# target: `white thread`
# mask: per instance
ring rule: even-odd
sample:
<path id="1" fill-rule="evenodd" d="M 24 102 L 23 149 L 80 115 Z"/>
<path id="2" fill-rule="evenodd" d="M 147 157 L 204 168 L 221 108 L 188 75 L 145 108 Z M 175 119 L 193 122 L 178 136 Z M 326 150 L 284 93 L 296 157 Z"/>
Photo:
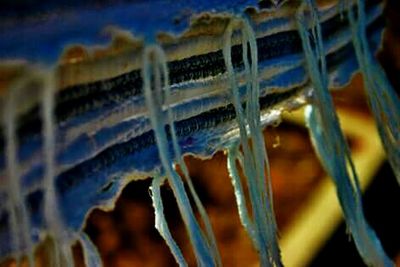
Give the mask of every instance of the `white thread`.
<path id="1" fill-rule="evenodd" d="M 79 234 L 79 240 L 82 246 L 85 266 L 88 267 L 101 267 L 102 265 L 102 261 L 100 256 L 95 245 L 94 245 L 90 239 L 87 235 L 87 234 L 83 232 Z"/>
<path id="2" fill-rule="evenodd" d="M 161 184 L 164 182 L 165 178 L 158 177 L 154 177 L 152 183 L 151 190 L 152 194 L 151 199 L 152 197 L 153 206 L 155 210 L 155 226 L 156 228 L 164 239 L 169 247 L 175 259 L 180 266 L 188 266 L 184 258 L 182 253 L 173 238 L 171 234 L 166 220 L 164 215 L 164 211 L 160 189 Z"/>
<path id="3" fill-rule="evenodd" d="M 237 169 L 236 162 L 238 157 L 239 144 L 235 144 L 229 148 L 228 153 L 227 166 L 229 174 L 232 179 L 232 184 L 234 188 L 234 192 L 238 208 L 239 217 L 247 233 L 252 240 L 257 240 L 256 234 L 253 223 L 251 220 L 247 209 L 245 196 L 244 193 L 240 177 Z M 253 242 L 257 249 L 259 251 L 258 242 Z"/>
<path id="4" fill-rule="evenodd" d="M 170 158 L 168 151 L 168 139 L 164 128 L 163 115 L 161 108 L 161 103 L 157 103 L 154 99 L 153 93 L 151 89 L 151 80 L 150 59 L 156 49 L 151 46 L 144 49 L 143 60 L 142 74 L 144 93 L 146 105 L 149 112 L 149 116 L 153 129 L 158 149 L 161 162 L 168 179 L 170 185 L 175 195 L 181 215 L 188 231 L 191 242 L 193 246 L 197 261 L 199 266 L 206 266 L 215 265 L 215 260 L 212 256 L 213 252 L 210 252 L 210 246 L 204 239 L 201 229 L 196 220 L 183 184 L 182 180 L 173 168 L 173 162 Z M 153 70 L 154 76 L 155 92 L 161 92 L 161 79 L 158 67 Z M 157 57 L 153 60 L 157 61 Z"/>
<path id="5" fill-rule="evenodd" d="M 250 199 L 253 211 L 254 223 L 254 235 L 250 235 L 255 247 L 259 249 L 261 265 L 266 266 L 273 265 L 280 266 L 281 264 L 279 248 L 276 239 L 276 222 L 273 214 L 272 201 L 272 193 L 270 182 L 269 166 L 262 132 L 260 118 L 259 95 L 257 51 L 257 46 L 254 33 L 250 25 L 246 20 L 240 19 L 234 19 L 228 25 L 224 35 L 223 54 L 227 71 L 231 91 L 232 101 L 235 108 L 237 122 L 238 122 L 240 138 L 244 154 L 244 162 L 243 166 L 250 193 Z M 248 85 L 247 83 L 246 118 L 241 103 L 239 89 L 235 77 L 235 73 L 232 62 L 231 47 L 231 38 L 234 27 L 240 27 L 242 34 L 243 59 Z M 250 218 L 245 217 L 247 213 L 243 210 L 242 223 L 246 229 Z M 250 46 L 251 66 L 248 61 L 247 44 Z M 248 141 L 248 137 L 251 140 L 253 149 L 251 151 Z M 266 183 L 265 170 L 268 174 L 268 186 Z M 249 128 L 250 137 L 246 129 L 246 121 Z M 235 173 L 231 172 L 231 177 L 235 178 Z M 238 203 L 240 210 L 242 205 Z M 232 164 L 232 167 L 237 167 Z"/>
<path id="6" fill-rule="evenodd" d="M 190 192 L 193 197 L 196 206 L 200 214 L 202 220 L 206 229 L 206 233 L 214 255 L 214 257 L 218 266 L 222 266 L 222 264 L 217 245 L 215 237 L 212 230 L 211 224 L 205 209 L 195 189 L 190 177 L 189 172 L 185 163 L 179 146 L 171 108 L 169 106 L 166 108 L 167 116 L 167 125 L 169 125 L 171 134 L 175 158 L 177 162 L 181 168 L 183 175 L 187 183 Z M 165 54 L 159 46 L 155 46 L 155 51 L 157 54 L 157 59 L 160 63 L 160 66 L 162 70 L 164 79 L 165 101 L 166 103 L 170 103 L 171 91 L 170 86 L 168 69 L 167 64 L 167 60 Z M 155 95 L 161 96 L 163 92 L 159 92 Z M 158 103 L 162 103 L 161 99 Z"/>
<path id="7" fill-rule="evenodd" d="M 368 40 L 366 34 L 366 24 L 365 5 L 363 1 L 357 0 L 357 7 L 356 9 L 357 19 L 352 8 L 348 5 L 348 17 L 352 33 L 353 45 L 355 49 L 357 59 L 361 69 L 369 104 L 377 124 L 378 131 L 389 161 L 399 184 L 400 184 L 400 120 L 400 100 L 394 89 L 388 80 L 381 66 L 370 52 Z"/>
<path id="8" fill-rule="evenodd" d="M 44 80 L 43 95 L 41 103 L 41 107 L 43 127 L 42 131 L 43 141 L 43 152 L 45 161 L 45 173 L 43 181 L 44 195 L 44 216 L 49 235 L 53 240 L 54 249 L 53 253 L 49 253 L 51 265 L 57 267 L 62 265 L 63 261 L 67 267 L 74 266 L 71 248 L 69 247 L 65 232 L 67 228 L 62 220 L 60 210 L 58 206 L 59 201 L 56 194 L 55 175 L 55 159 L 56 155 L 55 151 L 56 141 L 55 137 L 56 135 L 56 124 L 54 116 L 54 111 L 55 107 L 54 102 L 54 98 L 56 87 L 56 81 L 55 72 L 51 71 L 51 72 L 44 74 Z"/>
<path id="9" fill-rule="evenodd" d="M 341 132 L 340 127 L 331 96 L 330 95 L 327 86 L 328 86 L 325 60 L 323 54 L 323 46 L 321 30 L 315 0 L 306 0 L 298 11 L 297 16 L 300 36 L 301 38 L 307 66 L 310 77 L 314 86 L 314 106 L 308 109 L 308 115 L 307 119 L 313 143 L 325 167 L 335 182 L 337 187 L 338 195 L 348 224 L 354 239 L 356 245 L 365 262 L 370 265 L 383 266 L 391 266 L 392 264 L 389 258 L 385 254 L 375 233 L 365 221 L 361 204 L 361 195 L 357 175 L 351 159 L 350 151 L 344 137 Z M 304 16 L 304 11 L 306 3 L 311 8 L 311 18 L 313 21 L 312 31 L 317 52 L 313 51 L 308 33 L 307 23 Z"/>
<path id="10" fill-rule="evenodd" d="M 9 212 L 9 222 L 12 236 L 13 248 L 16 252 L 16 259 L 18 267 L 21 263 L 19 254 L 23 249 L 27 249 L 28 263 L 29 266 L 34 266 L 33 244 L 30 233 L 30 220 L 21 186 L 21 179 L 18 167 L 18 156 L 17 123 L 17 101 L 26 85 L 30 82 L 32 77 L 31 73 L 25 73 L 25 76 L 11 85 L 8 91 L 8 95 L 3 114 L 3 119 L 5 127 L 6 155 L 6 160 L 7 182 L 9 192 L 8 196 Z"/>

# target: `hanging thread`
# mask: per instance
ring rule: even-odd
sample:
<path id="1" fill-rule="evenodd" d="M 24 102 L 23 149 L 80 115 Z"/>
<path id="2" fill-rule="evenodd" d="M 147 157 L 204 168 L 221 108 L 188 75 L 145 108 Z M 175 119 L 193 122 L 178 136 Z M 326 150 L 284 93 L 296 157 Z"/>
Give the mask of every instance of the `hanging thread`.
<path id="1" fill-rule="evenodd" d="M 349 148 L 341 131 L 338 118 L 335 111 L 332 98 L 328 90 L 328 81 L 324 51 L 321 31 L 316 4 L 314 0 L 305 0 L 299 9 L 297 15 L 299 31 L 302 41 L 307 69 L 314 88 L 312 100 L 312 105 L 308 106 L 306 112 L 306 118 L 313 144 L 321 160 L 323 165 L 336 184 L 338 197 L 344 213 L 346 221 L 359 252 L 367 265 L 380 266 L 393 266 L 393 264 L 384 252 L 379 240 L 374 232 L 367 223 L 365 219 L 362 207 L 361 192 L 356 172 L 351 157 Z M 311 19 L 311 31 L 308 30 L 309 23 L 305 18 L 305 13 L 308 9 Z M 311 41 L 314 40 L 314 51 Z"/>
<path id="2" fill-rule="evenodd" d="M 259 252 L 261 266 L 282 266 L 279 248 L 276 235 L 277 229 L 273 208 L 271 183 L 268 158 L 265 147 L 260 120 L 259 94 L 258 73 L 258 64 L 257 45 L 254 33 L 248 21 L 243 19 L 233 19 L 225 31 L 223 41 L 223 54 L 227 72 L 232 102 L 235 108 L 236 118 L 238 124 L 240 137 L 240 142 L 244 152 L 243 159 L 243 167 L 250 194 L 250 198 L 254 222 L 250 224 L 250 219 L 247 211 L 243 209 L 243 198 L 239 198 L 238 207 L 241 212 L 242 216 L 240 216 L 242 223 L 252 239 L 254 246 Z M 247 80 L 246 93 L 246 110 L 243 110 L 239 89 L 235 76 L 235 71 L 232 62 L 232 55 L 231 51 L 232 43 L 232 35 L 235 27 L 240 27 L 242 35 L 242 49 L 245 74 Z M 232 156 L 227 157 L 231 157 L 229 166 L 230 174 L 233 180 L 233 185 L 239 185 L 235 188 L 235 194 L 240 194 L 241 189 L 237 180 L 237 175 L 236 164 L 233 164 Z M 251 67 L 247 52 L 248 48 L 250 51 Z M 232 147 L 229 151 L 233 152 L 238 148 Z M 250 148 L 248 138 L 251 142 L 252 148 Z M 248 126 L 249 134 L 247 131 Z"/>
<path id="3" fill-rule="evenodd" d="M 162 91 L 161 74 L 158 65 L 159 56 L 154 47 L 150 46 L 145 48 L 143 55 L 143 61 L 142 74 L 145 100 L 156 141 L 163 170 L 166 174 L 170 185 L 176 198 L 181 215 L 188 231 L 191 242 L 193 246 L 197 261 L 199 266 L 214 266 L 217 262 L 211 249 L 210 245 L 205 239 L 201 229 L 196 220 L 182 181 L 177 172 L 174 170 L 173 161 L 168 151 L 168 141 L 167 134 L 165 130 L 165 124 L 163 119 L 162 104 L 160 100 Z M 154 78 L 154 92 L 152 91 L 151 84 L 152 73 Z M 150 62 L 152 56 L 153 58 L 153 72 L 151 69 Z M 155 91 L 156 98 L 153 96 Z"/>
<path id="4" fill-rule="evenodd" d="M 369 106 L 373 113 L 381 140 L 389 161 L 399 184 L 400 185 L 400 104 L 400 100 L 394 89 L 388 80 L 385 73 L 379 63 L 370 51 L 366 33 L 366 26 L 367 24 L 365 12 L 365 3 L 361 0 L 357 0 L 357 5 L 354 11 L 348 4 L 348 17 L 352 32 L 352 39 L 358 61 L 364 82 L 364 86 L 367 94 Z"/>
<path id="5" fill-rule="evenodd" d="M 16 252 L 15 259 L 16 257 L 17 266 L 21 266 L 21 252 L 26 251 L 28 259 L 28 266 L 34 266 L 33 243 L 31 238 L 30 229 L 31 229 L 29 215 L 22 189 L 21 184 L 21 177 L 18 165 L 18 156 L 17 123 L 18 118 L 17 111 L 17 102 L 20 96 L 32 77 L 31 75 L 25 74 L 27 75 L 20 79 L 10 86 L 7 99 L 3 113 L 3 118 L 5 133 L 6 161 L 7 185 L 8 195 L 9 224 L 11 229 L 13 246 Z"/>

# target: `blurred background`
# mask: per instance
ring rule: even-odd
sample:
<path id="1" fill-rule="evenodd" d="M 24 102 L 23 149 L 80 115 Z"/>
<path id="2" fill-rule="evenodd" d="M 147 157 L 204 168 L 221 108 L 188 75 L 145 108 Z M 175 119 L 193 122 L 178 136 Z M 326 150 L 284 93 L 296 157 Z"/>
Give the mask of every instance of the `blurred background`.
<path id="1" fill-rule="evenodd" d="M 278 127 L 268 127 L 265 131 L 265 137 L 270 160 L 274 198 L 274 204 L 281 240 L 284 260 L 287 266 L 364 266 L 347 231 L 336 202 L 325 196 L 335 193 L 333 187 L 320 165 L 312 149 L 307 131 L 302 125 L 298 114 L 288 114 Z M 346 89 L 334 93 L 335 102 L 340 112 L 343 127 L 349 141 L 355 160 L 361 159 L 358 171 L 366 187 L 364 195 L 364 208 L 367 219 L 379 236 L 387 253 L 400 265 L 400 221 L 398 213 L 400 200 L 400 189 L 378 143 L 372 140 L 374 133 L 373 122 L 366 103 L 361 76 L 357 75 Z M 154 227 L 154 214 L 149 191 L 151 180 L 131 182 L 123 191 L 117 202 L 114 210 L 110 212 L 95 210 L 91 213 L 85 229 L 98 248 L 106 266 L 177 266 L 165 243 Z M 191 157 L 185 157 L 195 187 L 208 212 L 214 230 L 224 266 L 258 266 L 257 255 L 240 223 L 231 183 L 226 167 L 226 157 L 222 152 L 217 154 L 210 160 L 202 160 Z M 388 0 L 386 11 L 388 26 L 381 51 L 378 56 L 387 73 L 390 80 L 399 93 L 400 85 L 400 0 Z M 195 259 L 172 193 L 168 186 L 162 186 L 162 193 L 166 216 L 174 237 L 181 248 L 190 266 L 195 266 Z M 75 247 L 77 259 L 82 257 L 79 249 Z M 351 120 L 347 130 L 345 120 Z"/>

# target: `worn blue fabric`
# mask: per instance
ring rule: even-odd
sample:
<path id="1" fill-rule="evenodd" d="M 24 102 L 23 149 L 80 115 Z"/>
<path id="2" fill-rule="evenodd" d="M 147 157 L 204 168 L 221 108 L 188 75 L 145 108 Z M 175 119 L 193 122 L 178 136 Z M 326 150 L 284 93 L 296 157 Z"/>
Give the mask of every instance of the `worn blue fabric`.
<path id="1" fill-rule="evenodd" d="M 0 12 L 0 62 L 5 64 L 23 59 L 30 65 L 22 70 L 22 78 L 5 89 L 3 120 L 0 145 L 0 202 L 0 260 L 13 255 L 18 261 L 22 255 L 27 255 L 32 266 L 34 248 L 47 235 L 53 240 L 52 259 L 54 266 L 65 265 L 72 266 L 71 244 L 78 240 L 83 246 L 85 264 L 96 267 L 102 263 L 94 246 L 82 230 L 88 212 L 95 207 L 110 207 L 124 186 L 136 175 L 155 177 L 151 187 L 157 227 L 180 267 L 187 264 L 169 229 L 164 215 L 160 191 L 165 178 L 172 189 L 188 233 L 199 266 L 221 266 L 221 261 L 209 219 L 192 183 L 182 157 L 187 153 L 208 158 L 217 151 L 226 150 L 228 154 L 228 167 L 237 200 L 239 217 L 259 255 L 261 266 L 282 266 L 275 221 L 268 159 L 262 132 L 268 120 L 261 119 L 269 110 L 300 107 L 299 98 L 306 99 L 312 94 L 307 120 L 313 142 L 324 166 L 334 180 L 348 225 L 360 254 L 368 265 L 389 266 L 393 264 L 385 254 L 376 235 L 366 222 L 362 211 L 360 190 L 348 147 L 340 129 L 328 88 L 340 88 L 347 84 L 355 72 L 362 70 L 369 98 L 388 157 L 398 177 L 399 161 L 399 100 L 373 55 L 379 46 L 384 23 L 382 15 L 383 5 L 378 1 L 355 1 L 346 6 L 333 6 L 317 9 L 315 1 L 307 0 L 301 8 L 288 1 L 152 1 L 123 0 L 110 4 L 105 1 L 89 0 L 85 1 L 52 1 L 6 2 Z M 139 66 L 112 77 L 100 78 L 81 84 L 74 84 L 58 90 L 57 61 L 65 48 L 75 44 L 90 46 L 107 44 L 110 37 L 102 32 L 108 25 L 130 33 L 142 43 Z M 174 43 L 173 48 L 181 56 L 169 61 L 172 52 L 157 39 L 158 32 L 181 35 L 202 12 L 209 12 L 208 16 L 220 19 L 221 34 L 208 39 L 214 46 L 204 48 L 197 54 L 185 57 L 183 45 L 194 41 L 187 36 Z M 21 115 L 29 90 L 36 90 L 40 100 Z M 239 165 L 243 170 L 249 194 L 249 211 L 238 172 Z M 262 16 L 265 6 L 276 16 Z M 201 223 L 196 220 L 195 210 L 200 213 Z M 178 164 L 183 173 L 181 177 L 175 169 Z M 292 7 L 299 8 L 296 17 Z"/>

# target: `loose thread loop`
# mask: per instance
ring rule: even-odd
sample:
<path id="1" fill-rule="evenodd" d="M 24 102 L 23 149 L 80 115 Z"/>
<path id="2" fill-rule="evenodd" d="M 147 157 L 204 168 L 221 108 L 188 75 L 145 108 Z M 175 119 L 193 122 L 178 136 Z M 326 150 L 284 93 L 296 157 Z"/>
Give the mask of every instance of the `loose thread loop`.
<path id="1" fill-rule="evenodd" d="M 174 165 L 173 160 L 170 156 L 168 146 L 169 143 L 165 129 L 164 116 L 163 116 L 161 99 L 162 87 L 159 65 L 161 60 L 166 59 L 159 53 L 161 49 L 154 46 L 144 48 L 142 74 L 145 100 L 147 108 L 149 112 L 149 116 L 153 129 L 157 145 L 162 166 L 165 173 L 176 198 L 181 215 L 188 231 L 191 242 L 194 248 L 195 255 L 200 266 L 214 266 L 217 262 L 213 255 L 215 254 L 210 250 L 211 246 L 204 238 L 202 231 L 195 217 L 182 181 L 178 174 L 174 169 Z M 156 94 L 156 98 L 154 98 L 154 92 L 152 92 L 151 77 L 152 73 L 154 76 L 154 90 Z M 153 55 L 154 59 L 152 72 L 151 68 L 150 60 Z M 164 76 L 164 82 L 169 78 Z"/>
<path id="2" fill-rule="evenodd" d="M 242 223 L 249 233 L 255 247 L 259 252 L 261 265 L 266 266 L 272 265 L 277 266 L 281 265 L 280 253 L 276 237 L 277 228 L 273 208 L 271 183 L 268 159 L 263 138 L 260 119 L 257 45 L 255 35 L 248 21 L 243 19 L 233 19 L 226 28 L 223 40 L 223 54 L 228 77 L 232 101 L 235 108 L 236 118 L 239 128 L 240 141 L 244 152 L 244 172 L 247 178 L 248 187 L 250 192 L 250 199 L 253 212 L 254 222 L 254 228 L 251 223 L 247 212 L 243 208 L 242 203 L 238 202 L 238 207 L 242 214 L 241 219 Z M 242 35 L 243 61 L 247 81 L 246 90 L 246 110 L 243 110 L 238 84 L 235 77 L 235 71 L 232 62 L 232 56 L 231 52 L 232 42 L 232 35 L 235 28 L 240 28 Z M 236 168 L 232 158 L 230 160 L 230 173 L 233 180 L 233 186 L 237 185 L 235 192 L 239 195 L 241 190 L 237 178 Z M 247 54 L 248 44 L 250 49 L 251 66 Z M 248 142 L 249 137 L 251 141 L 252 150 Z M 235 198 L 239 201 L 244 201 L 240 198 Z M 264 173 L 267 173 L 267 180 Z"/>
<path id="3" fill-rule="evenodd" d="M 164 80 L 165 102 L 167 106 L 166 108 L 167 118 L 166 124 L 168 125 L 170 130 L 173 147 L 175 158 L 182 171 L 183 175 L 188 186 L 190 192 L 194 200 L 196 207 L 199 212 L 205 227 L 208 241 L 211 247 L 211 251 L 213 252 L 213 256 L 218 266 L 222 266 L 221 259 L 218 250 L 217 244 L 212 228 L 209 218 L 203 205 L 195 189 L 189 174 L 189 172 L 183 158 L 179 144 L 175 126 L 173 116 L 172 110 L 170 106 L 171 102 L 171 90 L 170 86 L 168 69 L 167 64 L 167 60 L 165 54 L 159 46 L 155 46 L 163 74 Z M 163 93 L 159 92 L 159 97 Z M 160 99 L 160 103 L 162 102 Z"/>
<path id="4" fill-rule="evenodd" d="M 368 40 L 366 34 L 366 24 L 365 5 L 364 1 L 357 0 L 357 5 L 355 11 L 348 5 L 348 17 L 352 32 L 352 39 L 356 54 L 357 60 L 361 70 L 364 82 L 364 86 L 367 93 L 368 102 L 374 116 L 382 143 L 387 155 L 389 162 L 400 186 L 400 107 L 400 99 L 391 85 L 378 61 L 375 59 L 370 51 Z M 357 19 L 355 15 L 357 13 Z"/>
<path id="5" fill-rule="evenodd" d="M 74 265 L 71 247 L 69 245 L 67 228 L 63 221 L 59 207 L 55 181 L 56 135 L 56 123 L 54 115 L 55 109 L 55 92 L 57 84 L 56 81 L 56 75 L 54 71 L 50 71 L 47 73 L 43 74 L 44 80 L 44 84 L 42 92 L 41 113 L 43 124 L 42 134 L 43 138 L 43 150 L 45 165 L 45 173 L 43 181 L 44 195 L 44 215 L 48 233 L 53 240 L 53 253 L 50 253 L 50 257 L 51 265 L 56 267 L 61 266 L 73 267 Z"/>
<path id="6" fill-rule="evenodd" d="M 21 185 L 21 175 L 18 167 L 18 163 L 17 116 L 17 102 L 23 90 L 33 77 L 31 73 L 27 72 L 25 76 L 10 86 L 8 91 L 8 95 L 3 114 L 3 120 L 5 132 L 6 160 L 7 185 L 8 191 L 9 223 L 11 230 L 13 247 L 16 252 L 17 267 L 21 265 L 21 251 L 27 251 L 28 261 L 28 266 L 34 266 L 33 244 L 30 231 L 31 229 L 29 213 L 26 204 L 25 199 Z"/>
<path id="7" fill-rule="evenodd" d="M 392 266 L 393 264 L 386 255 L 375 233 L 366 222 L 363 213 L 360 188 L 357 175 L 351 157 L 349 148 L 341 131 L 331 95 L 329 94 L 328 87 L 325 58 L 317 7 L 314 0 L 305 0 L 297 14 L 299 32 L 302 42 L 305 57 L 305 61 L 311 81 L 314 87 L 314 94 L 312 106 L 308 106 L 306 110 L 306 118 L 313 144 L 325 168 L 336 184 L 338 196 L 348 225 L 360 254 L 368 265 L 381 266 Z M 305 18 L 304 12 L 306 7 L 310 8 L 313 29 L 311 31 L 315 41 L 315 52 L 312 47 L 309 34 L 308 23 Z"/>

